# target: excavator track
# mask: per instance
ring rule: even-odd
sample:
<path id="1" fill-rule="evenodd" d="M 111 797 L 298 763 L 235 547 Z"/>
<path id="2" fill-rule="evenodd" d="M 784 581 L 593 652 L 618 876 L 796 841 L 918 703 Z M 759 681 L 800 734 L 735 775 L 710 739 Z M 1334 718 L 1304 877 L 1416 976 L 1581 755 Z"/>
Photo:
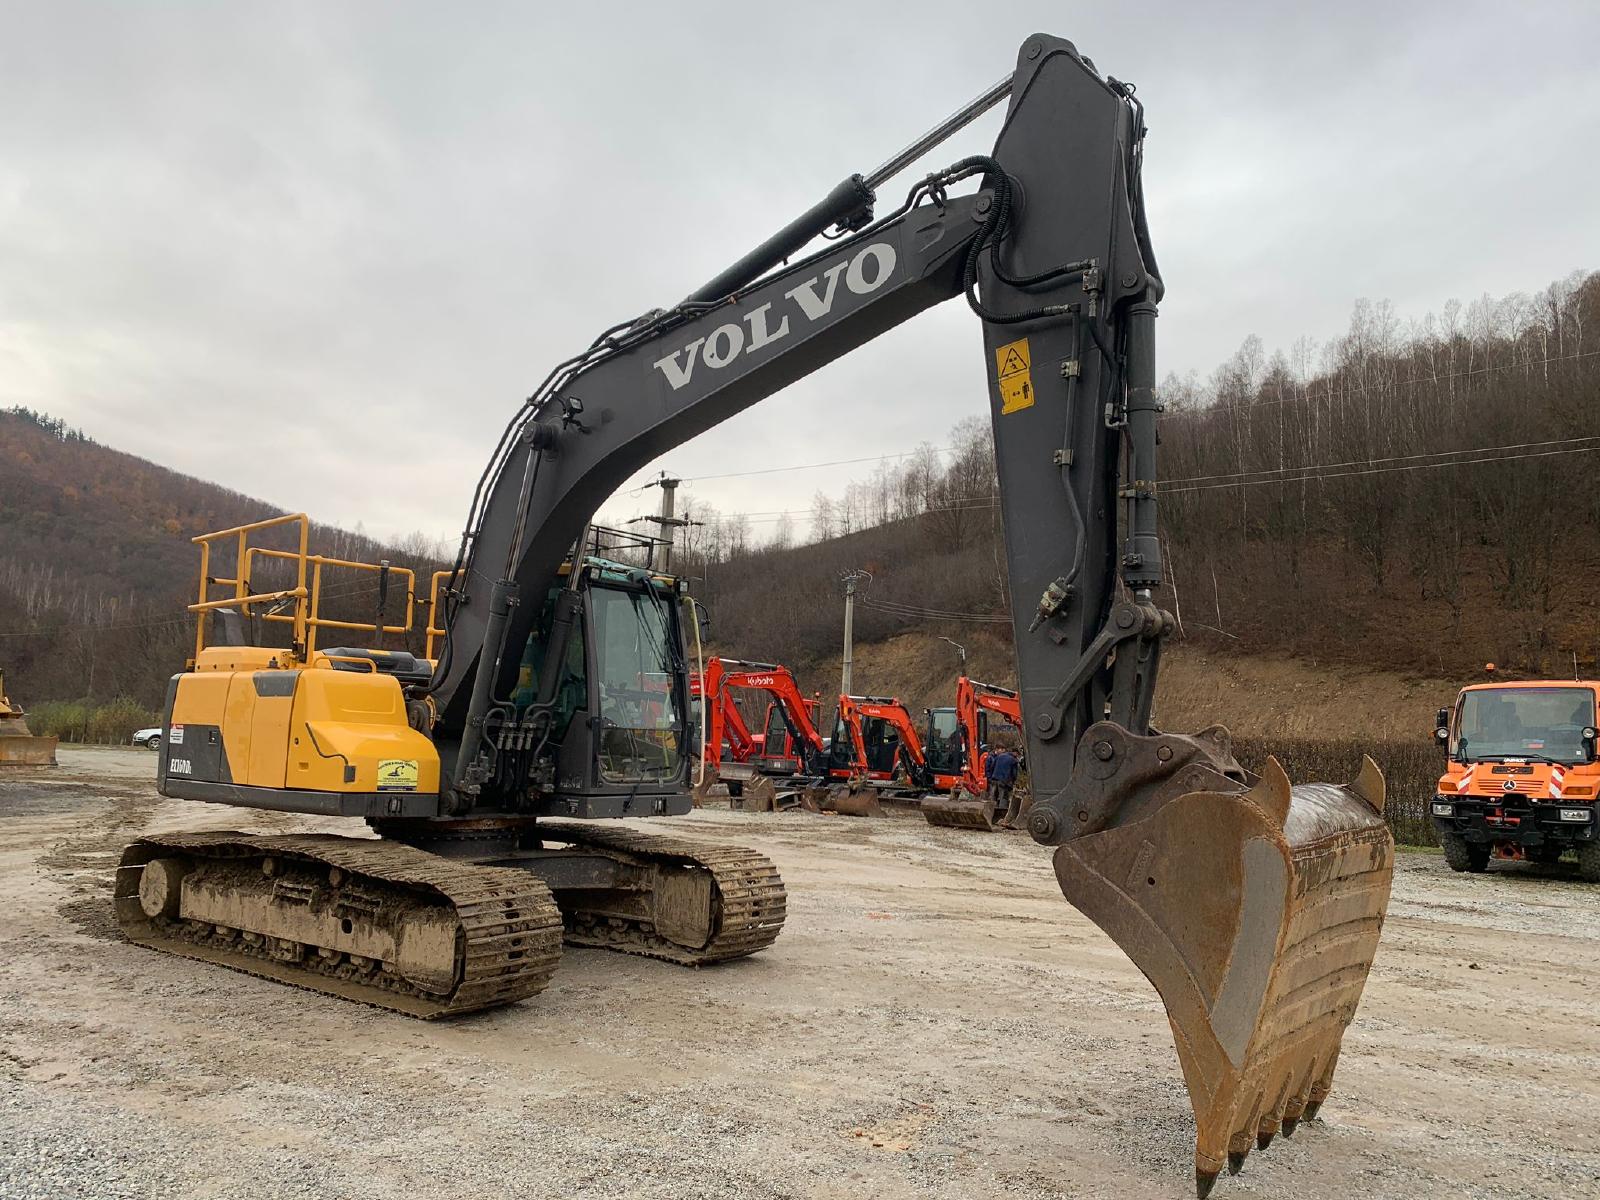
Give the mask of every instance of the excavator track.
<path id="1" fill-rule="evenodd" d="M 452 861 L 399 843 L 324 835 L 253 836 L 235 832 L 152 835 L 131 844 L 124 853 L 116 876 L 114 907 L 119 926 L 134 943 L 428 1020 L 514 1003 L 542 991 L 559 963 L 562 933 L 561 915 L 545 883 L 529 873 Z"/>
<path id="2" fill-rule="evenodd" d="M 577 845 L 641 866 L 696 867 L 708 872 L 712 880 L 709 937 L 701 946 L 686 945 L 662 934 L 648 920 L 563 908 L 567 942 L 667 960 L 683 965 L 700 966 L 752 955 L 770 946 L 780 934 L 786 914 L 786 891 L 776 868 L 767 857 L 748 849 L 619 829 L 600 829 L 568 823 L 540 823 L 540 837 Z"/>

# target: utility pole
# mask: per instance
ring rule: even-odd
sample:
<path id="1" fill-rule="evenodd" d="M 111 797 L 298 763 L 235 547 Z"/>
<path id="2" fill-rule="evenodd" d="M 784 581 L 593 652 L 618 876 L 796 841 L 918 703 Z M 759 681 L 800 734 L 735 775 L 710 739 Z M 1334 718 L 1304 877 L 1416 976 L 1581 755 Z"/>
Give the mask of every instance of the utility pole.
<path id="1" fill-rule="evenodd" d="M 852 695 L 853 647 L 853 621 L 855 597 L 857 593 L 857 582 L 864 579 L 870 581 L 872 577 L 869 572 L 859 570 L 845 573 L 842 577 L 845 587 L 845 605 L 841 691 L 842 695 Z"/>
<path id="2" fill-rule="evenodd" d="M 676 486 L 680 483 L 679 479 L 663 475 L 659 483 L 662 491 L 659 519 L 666 540 L 662 550 L 662 572 L 669 572 L 675 536 L 674 514 Z"/>
<path id="3" fill-rule="evenodd" d="M 661 555 L 661 561 L 658 569 L 664 572 L 670 571 L 676 528 L 701 524 L 686 518 L 680 518 L 675 515 L 675 491 L 681 480 L 663 473 L 660 478 L 645 486 L 658 486 L 663 490 L 659 515 L 635 518 L 630 524 L 644 522 L 658 525 L 662 531 L 658 538 Z"/>

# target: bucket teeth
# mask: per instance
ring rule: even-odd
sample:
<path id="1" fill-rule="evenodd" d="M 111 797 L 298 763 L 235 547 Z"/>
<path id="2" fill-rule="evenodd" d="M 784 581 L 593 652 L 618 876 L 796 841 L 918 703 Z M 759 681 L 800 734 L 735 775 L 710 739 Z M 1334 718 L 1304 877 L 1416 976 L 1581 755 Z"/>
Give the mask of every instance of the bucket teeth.
<path id="1" fill-rule="evenodd" d="M 1361 798 L 1377 813 L 1381 815 L 1385 809 L 1386 793 L 1385 781 L 1380 770 L 1370 756 L 1363 755 L 1361 767 L 1355 779 L 1346 788 Z"/>
<path id="2" fill-rule="evenodd" d="M 1121 946 L 1161 994 L 1195 1114 L 1197 1186 L 1205 1188 L 1220 1169 L 1237 1170 L 1252 1147 L 1262 1149 L 1316 1114 L 1331 1085 L 1342 1037 L 1356 1010 L 1375 954 L 1393 875 L 1393 841 L 1381 816 L 1384 782 L 1369 759 L 1350 787 L 1313 784 L 1292 787 L 1278 761 L 1271 760 L 1249 790 L 1192 792 L 1130 802 L 1126 821 L 1061 844 L 1055 855 L 1056 875 L 1066 897 Z"/>
<path id="3" fill-rule="evenodd" d="M 1212 1191 L 1218 1177 L 1219 1172 L 1196 1169 L 1196 1194 L 1199 1200 L 1206 1200 Z"/>
<path id="4" fill-rule="evenodd" d="M 1259 781 L 1245 797 L 1272 818 L 1281 830 L 1286 822 L 1292 801 L 1292 787 L 1285 771 L 1277 759 L 1269 756 Z"/>

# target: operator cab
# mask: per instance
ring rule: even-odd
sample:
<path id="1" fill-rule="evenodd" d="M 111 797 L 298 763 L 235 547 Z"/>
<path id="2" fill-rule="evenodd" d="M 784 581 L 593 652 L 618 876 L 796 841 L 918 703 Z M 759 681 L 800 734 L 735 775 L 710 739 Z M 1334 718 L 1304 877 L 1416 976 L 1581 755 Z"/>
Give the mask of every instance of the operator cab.
<path id="1" fill-rule="evenodd" d="M 927 710 L 927 733 L 925 739 L 924 752 L 928 767 L 937 775 L 956 775 L 961 773 L 966 765 L 968 748 L 965 743 L 965 731 L 955 707 L 940 707 Z M 980 743 L 986 741 L 987 712 L 979 712 Z"/>
<path id="2" fill-rule="evenodd" d="M 551 815 L 600 816 L 648 815 L 685 812 L 690 688 L 683 646 L 679 581 L 644 569 L 588 557 L 575 590 L 577 611 L 556 669 L 548 729 L 538 714 L 537 700 L 547 649 L 558 640 L 556 608 L 570 585 L 552 590 L 524 654 L 519 682 L 503 726 L 491 736 L 515 773 L 533 791 L 535 811 Z"/>

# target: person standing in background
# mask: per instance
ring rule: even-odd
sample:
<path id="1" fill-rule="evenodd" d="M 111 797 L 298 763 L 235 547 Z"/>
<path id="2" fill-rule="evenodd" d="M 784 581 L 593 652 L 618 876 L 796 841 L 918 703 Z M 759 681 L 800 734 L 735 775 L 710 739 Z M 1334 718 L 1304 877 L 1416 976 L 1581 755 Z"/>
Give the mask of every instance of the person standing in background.
<path id="1" fill-rule="evenodd" d="M 989 800 L 997 808 L 1005 804 L 1005 813 L 998 823 L 1001 828 L 1015 829 L 1014 821 L 1018 814 L 1019 799 L 1014 795 L 1019 763 L 1017 755 L 1008 744 L 1002 743 L 990 757 L 988 765 Z"/>

